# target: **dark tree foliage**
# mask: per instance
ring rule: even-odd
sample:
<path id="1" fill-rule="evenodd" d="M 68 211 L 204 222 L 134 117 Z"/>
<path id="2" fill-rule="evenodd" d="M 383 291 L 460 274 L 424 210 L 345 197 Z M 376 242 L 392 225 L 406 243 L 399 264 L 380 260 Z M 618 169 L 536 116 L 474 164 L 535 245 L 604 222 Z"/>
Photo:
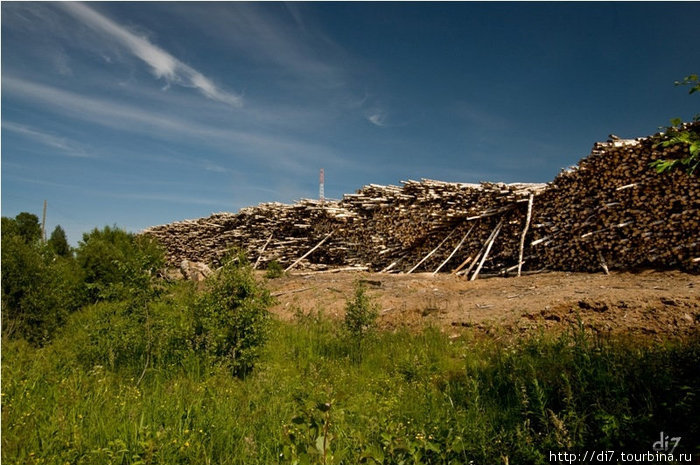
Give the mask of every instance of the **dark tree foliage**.
<path id="1" fill-rule="evenodd" d="M 83 302 L 83 287 L 81 271 L 71 257 L 59 257 L 46 245 L 40 241 L 40 230 L 36 216 L 28 213 L 20 213 L 16 219 L 2 218 L 2 313 L 3 333 L 11 337 L 23 337 L 33 344 L 41 345 L 50 340 L 54 332 L 63 322 L 68 313 L 78 308 Z"/>
<path id="2" fill-rule="evenodd" d="M 63 228 L 58 224 L 51 234 L 48 243 L 50 247 L 57 256 L 68 257 L 71 253 L 71 249 L 68 243 L 65 231 L 64 232 Z"/>
<path id="3" fill-rule="evenodd" d="M 89 298 L 93 301 L 104 300 L 113 300 L 131 298 L 141 291 L 145 291 L 151 288 L 151 281 L 164 264 L 164 253 L 155 240 L 144 236 L 137 236 L 116 227 L 105 226 L 102 230 L 96 228 L 92 231 L 83 235 L 76 252 L 76 260 L 85 273 L 85 281 Z"/>
<path id="4" fill-rule="evenodd" d="M 16 234 L 23 239 L 24 243 L 32 243 L 41 239 L 41 227 L 37 216 L 27 212 L 21 212 L 13 219 L 6 218 L 13 224 L 8 224 L 11 232 Z M 6 223 L 5 218 L 2 225 L 5 230 Z"/>

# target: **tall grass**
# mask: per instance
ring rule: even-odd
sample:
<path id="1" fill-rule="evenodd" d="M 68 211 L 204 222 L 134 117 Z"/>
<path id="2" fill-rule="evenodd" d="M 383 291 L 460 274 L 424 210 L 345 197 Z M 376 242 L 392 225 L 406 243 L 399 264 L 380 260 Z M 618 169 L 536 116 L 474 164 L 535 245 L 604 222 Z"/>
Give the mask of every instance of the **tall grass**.
<path id="1" fill-rule="evenodd" d="M 139 384 L 139 370 L 87 364 L 80 360 L 80 344 L 69 325 L 63 335 L 46 347 L 36 348 L 20 340 L 3 340 L 2 363 L 2 464 L 153 464 L 390 463 L 423 463 L 534 464 L 549 463 L 549 451 L 574 451 L 595 447 L 647 452 L 662 431 L 682 437 L 680 447 L 686 452 L 696 452 L 700 433 L 700 340 L 641 345 L 632 341 L 601 339 L 576 328 L 562 336 L 537 335 L 520 341 L 504 341 L 468 333 L 455 340 L 430 327 L 422 332 L 377 332 L 359 346 L 346 336 L 341 324 L 308 314 L 291 323 L 275 323 L 272 335 L 252 373 L 236 378 L 227 367 L 191 352 L 174 364 L 152 364 Z"/>

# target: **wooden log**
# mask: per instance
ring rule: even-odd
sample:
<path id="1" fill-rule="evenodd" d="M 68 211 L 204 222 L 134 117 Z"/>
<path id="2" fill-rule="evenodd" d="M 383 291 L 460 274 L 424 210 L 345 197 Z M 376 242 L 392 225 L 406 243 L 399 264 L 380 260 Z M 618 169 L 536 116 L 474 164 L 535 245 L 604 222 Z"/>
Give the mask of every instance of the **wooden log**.
<path id="1" fill-rule="evenodd" d="M 406 255 L 403 255 L 386 267 L 379 272 L 384 273 L 389 271 L 401 261 Z"/>
<path id="2" fill-rule="evenodd" d="M 253 269 L 256 269 L 260 261 L 267 246 L 270 242 L 274 234 L 270 234 L 270 235 L 265 243 L 259 252 L 258 256 L 254 265 L 253 264 Z"/>
<path id="3" fill-rule="evenodd" d="M 444 265 L 449 262 L 450 259 L 454 256 L 471 233 L 476 225 L 476 222 L 462 238 L 458 244 L 444 261 L 437 267 L 433 273 L 433 275 L 437 274 Z"/>
<path id="4" fill-rule="evenodd" d="M 494 242 L 500 231 L 504 221 L 502 218 L 501 220 L 492 234 L 482 258 L 477 268 L 469 281 L 474 281 L 477 277 L 485 261 L 486 260 Z"/>
<path id="5" fill-rule="evenodd" d="M 606 262 L 601 252 L 599 250 L 598 252 L 598 257 L 600 264 L 604 271 L 606 275 L 609 275 L 609 270 Z"/>
<path id="6" fill-rule="evenodd" d="M 471 262 L 474 258 L 473 256 L 468 256 L 459 266 L 451 271 L 451 273 L 459 275 L 463 274 L 460 270 L 465 266 Z"/>
<path id="7" fill-rule="evenodd" d="M 455 227 L 446 237 L 433 249 L 424 257 L 412 268 L 406 273 L 408 274 L 412 273 L 416 268 L 417 268 L 426 260 L 436 252 L 452 235 L 455 231 L 456 229 Z"/>
<path id="8" fill-rule="evenodd" d="M 522 269 L 524 247 L 526 235 L 528 230 L 531 218 L 534 198 L 534 194 L 530 194 L 529 198 L 528 203 L 527 215 L 525 225 L 522 234 L 520 244 L 519 256 L 518 265 L 518 277 L 520 277 Z"/>
<path id="9" fill-rule="evenodd" d="M 285 272 L 289 271 L 301 261 L 321 246 L 335 231 L 332 231 L 326 235 L 322 240 L 311 249 L 298 259 L 285 269 Z"/>

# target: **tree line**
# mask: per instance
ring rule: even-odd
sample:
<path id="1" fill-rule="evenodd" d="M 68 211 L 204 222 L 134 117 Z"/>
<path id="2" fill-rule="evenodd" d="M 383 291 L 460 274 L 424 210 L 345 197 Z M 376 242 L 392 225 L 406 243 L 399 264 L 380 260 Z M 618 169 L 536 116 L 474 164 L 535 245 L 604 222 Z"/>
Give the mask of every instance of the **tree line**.
<path id="1" fill-rule="evenodd" d="M 37 216 L 24 211 L 13 218 L 2 217 L 2 316 L 3 336 L 21 337 L 35 345 L 45 345 L 70 314 L 84 305 L 104 300 L 113 300 L 130 296 L 145 288 L 146 281 L 164 264 L 163 252 L 154 241 L 134 235 L 116 227 L 107 226 L 84 234 L 77 248 L 72 248 L 68 243 L 64 229 L 58 224 L 47 241 L 43 240 L 41 227 Z"/>

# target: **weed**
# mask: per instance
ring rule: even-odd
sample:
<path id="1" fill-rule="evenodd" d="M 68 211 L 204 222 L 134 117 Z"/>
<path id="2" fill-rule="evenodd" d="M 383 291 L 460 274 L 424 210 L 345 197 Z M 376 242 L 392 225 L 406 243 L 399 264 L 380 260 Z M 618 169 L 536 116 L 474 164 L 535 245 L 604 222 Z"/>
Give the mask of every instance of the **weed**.
<path id="1" fill-rule="evenodd" d="M 277 260 L 273 260 L 268 263 L 267 268 L 265 275 L 266 279 L 274 279 L 282 277 L 284 274 L 284 270 Z"/>
<path id="2" fill-rule="evenodd" d="M 376 320 L 379 314 L 379 306 L 371 300 L 363 283 L 359 281 L 355 283 L 353 298 L 346 301 L 346 312 L 344 321 L 346 329 L 352 339 L 360 339 L 364 337 L 376 327 Z"/>

